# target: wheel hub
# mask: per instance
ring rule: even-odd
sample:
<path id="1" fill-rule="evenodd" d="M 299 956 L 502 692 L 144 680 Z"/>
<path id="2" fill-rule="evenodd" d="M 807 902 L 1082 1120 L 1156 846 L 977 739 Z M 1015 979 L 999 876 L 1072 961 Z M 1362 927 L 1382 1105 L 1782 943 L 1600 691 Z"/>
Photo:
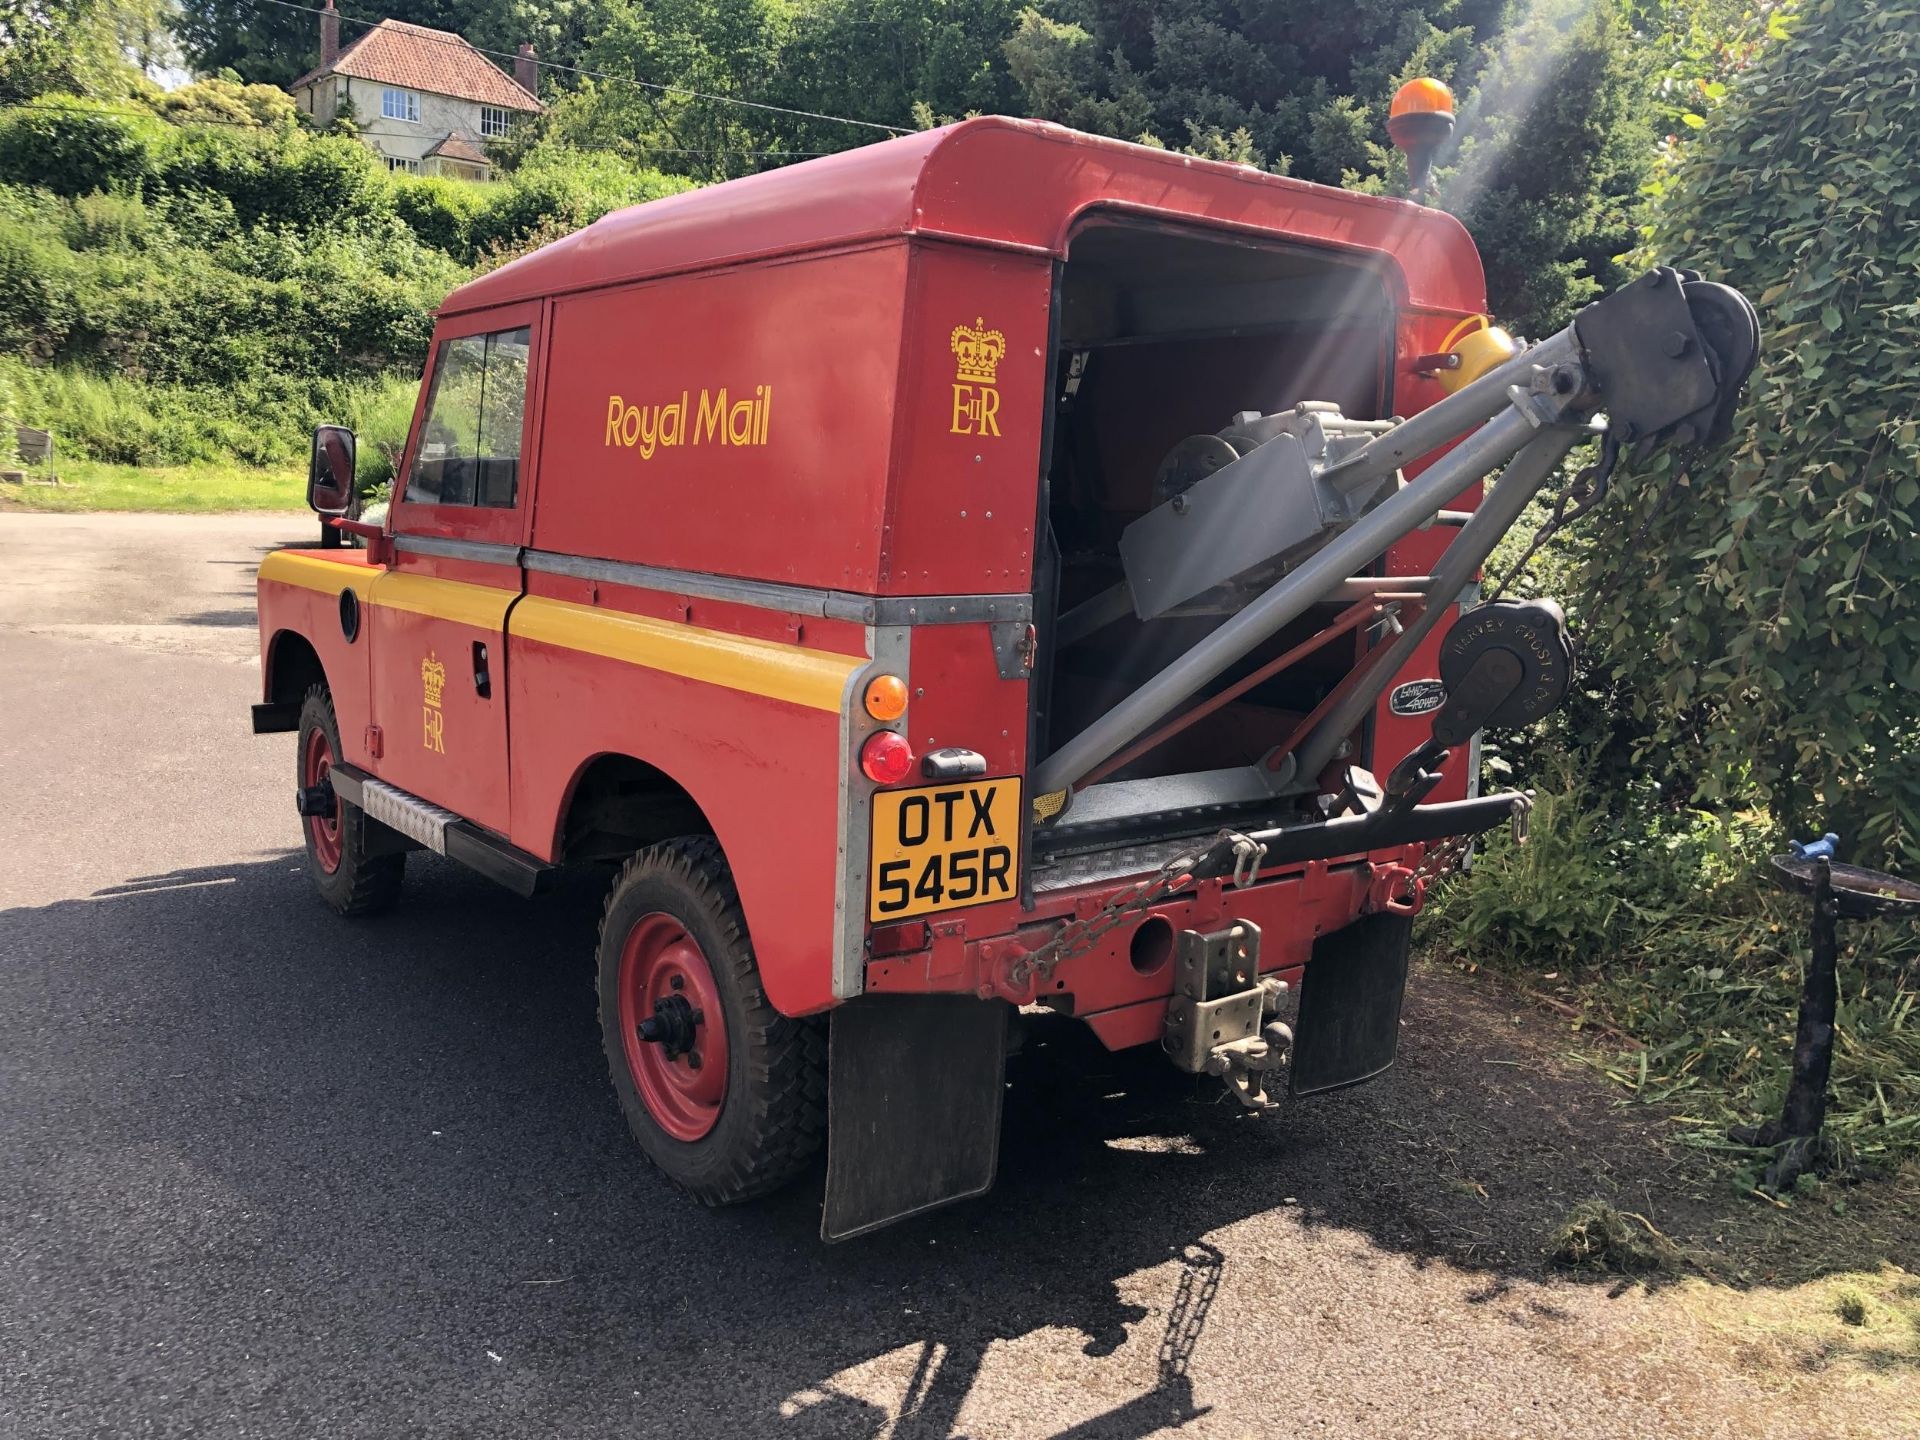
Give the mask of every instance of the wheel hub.
<path id="1" fill-rule="evenodd" d="M 619 1021 L 630 1078 L 651 1119 L 671 1138 L 690 1143 L 707 1136 L 719 1119 L 727 1088 L 729 1041 L 718 986 L 700 945 L 677 918 L 663 911 L 642 915 L 630 929 L 621 950 L 618 990 Z"/>
<path id="2" fill-rule="evenodd" d="M 655 1002 L 653 1015 L 641 1021 L 636 1028 L 639 1038 L 644 1042 L 658 1044 L 669 1061 L 685 1055 L 693 1055 L 697 1029 L 705 1017 L 680 994 L 675 993 Z"/>
<path id="3" fill-rule="evenodd" d="M 305 819 L 313 859 L 322 871 L 331 874 L 338 870 L 342 856 L 340 803 L 332 788 L 330 779 L 333 762 L 333 750 L 325 729 L 316 725 L 307 735 L 301 756 L 300 789 L 296 797 L 298 810 Z"/>

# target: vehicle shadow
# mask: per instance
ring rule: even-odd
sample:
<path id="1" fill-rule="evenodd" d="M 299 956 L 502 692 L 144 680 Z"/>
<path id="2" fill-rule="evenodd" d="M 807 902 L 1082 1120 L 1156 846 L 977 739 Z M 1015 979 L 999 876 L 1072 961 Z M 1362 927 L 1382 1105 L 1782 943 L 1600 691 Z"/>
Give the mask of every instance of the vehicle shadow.
<path id="1" fill-rule="evenodd" d="M 773 1200 L 725 1212 L 702 1211 L 649 1170 L 630 1141 L 605 1079 L 590 971 L 601 879 L 571 876 L 552 896 L 526 903 L 431 857 L 415 858 L 400 909 L 376 921 L 344 922 L 319 906 L 295 853 L 129 881 L 86 899 L 0 913 L 0 1152 L 0 1245 L 23 1259 L 0 1284 L 5 1303 L 41 1339 L 28 1385 L 102 1427 L 130 1395 L 167 1394 L 175 1422 L 205 1422 L 268 1405 L 335 1433 L 401 1433 L 417 1410 L 444 1433 L 954 1436 L 991 1346 L 1061 1329 L 1090 1357 L 1157 1344 L 1152 1377 L 1097 1418 L 1046 1433 L 1117 1440 L 1174 1430 L 1200 1415 L 1186 1369 L 1229 1268 L 1210 1234 L 1283 1207 L 1297 1216 L 1303 1244 L 1319 1230 L 1359 1233 L 1373 1249 L 1480 1276 L 1483 1299 L 1540 1274 L 1540 1222 L 1612 1183 L 1595 1128 L 1623 1123 L 1604 1101 L 1565 1109 L 1561 1131 L 1509 1115 L 1532 1073 L 1508 1067 L 1447 1003 L 1414 1011 L 1401 1066 L 1375 1085 L 1251 1118 L 1206 1084 L 1100 1051 L 1075 1024 L 1037 1026 L 1013 1063 L 999 1185 L 990 1196 L 840 1247 L 817 1240 L 819 1173 Z M 882 1362 L 904 1372 L 903 1401 L 890 1413 L 833 1382 L 843 1371 Z M 1159 1315 L 1128 1297 L 1127 1278 L 1172 1266 L 1175 1296 Z"/>

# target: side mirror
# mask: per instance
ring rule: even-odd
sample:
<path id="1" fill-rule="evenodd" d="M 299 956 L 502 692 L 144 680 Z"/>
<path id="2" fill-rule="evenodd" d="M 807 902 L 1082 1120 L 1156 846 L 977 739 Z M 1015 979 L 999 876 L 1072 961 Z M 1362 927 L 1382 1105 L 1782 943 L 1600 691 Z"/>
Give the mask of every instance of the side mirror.
<path id="1" fill-rule="evenodd" d="M 334 425 L 320 425 L 314 431 L 307 489 L 307 504 L 321 516 L 342 516 L 350 512 L 354 498 L 354 482 L 357 452 L 356 436 L 350 428 Z"/>

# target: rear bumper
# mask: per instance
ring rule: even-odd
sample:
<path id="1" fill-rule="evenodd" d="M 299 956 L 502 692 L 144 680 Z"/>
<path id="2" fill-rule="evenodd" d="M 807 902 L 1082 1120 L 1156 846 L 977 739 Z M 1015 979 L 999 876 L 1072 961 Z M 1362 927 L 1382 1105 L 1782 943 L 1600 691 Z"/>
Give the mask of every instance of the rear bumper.
<path id="1" fill-rule="evenodd" d="M 1381 807 L 1371 813 L 1253 832 L 1250 838 L 1269 847 L 1256 883 L 1232 885 L 1232 848 L 1195 840 L 1191 849 L 1202 853 L 1190 883 L 1164 902 L 1126 919 L 1083 951 L 1061 960 L 1048 976 L 1013 985 L 1007 977 L 1014 963 L 1068 925 L 1095 914 L 1124 884 L 1105 881 L 1047 894 L 1009 930 L 1002 921 L 999 934 L 979 934 L 965 912 L 928 917 L 926 948 L 868 962 L 865 986 L 870 993 L 968 992 L 1021 1004 L 1042 1003 L 1083 1018 L 1111 1049 L 1158 1040 L 1172 992 L 1169 931 L 1210 932 L 1237 921 L 1250 921 L 1262 929 L 1261 972 L 1296 981 L 1319 939 L 1343 929 L 1364 915 L 1390 908 L 1404 915 L 1414 906 L 1382 904 L 1390 876 L 1405 876 L 1434 841 L 1481 833 L 1511 818 L 1528 800 L 1511 792 L 1425 806 Z"/>

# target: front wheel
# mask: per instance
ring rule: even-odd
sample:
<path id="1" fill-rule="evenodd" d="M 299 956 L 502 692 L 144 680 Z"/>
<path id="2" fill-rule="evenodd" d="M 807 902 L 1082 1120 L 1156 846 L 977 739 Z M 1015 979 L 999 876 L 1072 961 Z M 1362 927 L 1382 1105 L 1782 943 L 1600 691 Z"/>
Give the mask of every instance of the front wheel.
<path id="1" fill-rule="evenodd" d="M 329 806 L 304 818 L 308 870 L 322 899 L 337 912 L 351 916 L 372 914 L 389 908 L 398 897 L 404 869 L 404 853 L 369 853 L 371 820 L 357 807 L 335 795 Z M 298 733 L 298 785 L 303 792 L 324 794 L 331 790 L 331 771 L 340 754 L 339 728 L 329 692 L 322 684 L 311 687 L 303 702 Z"/>
<path id="2" fill-rule="evenodd" d="M 736 892 L 718 844 L 708 837 L 682 837 L 642 850 L 619 872 L 606 902 L 599 942 L 599 1011 L 613 1084 L 630 1127 L 645 1153 L 666 1176 L 705 1204 L 721 1205 L 763 1196 L 794 1178 L 818 1147 L 824 1131 L 824 1046 L 818 1025 L 783 1016 L 767 1001 Z"/>

